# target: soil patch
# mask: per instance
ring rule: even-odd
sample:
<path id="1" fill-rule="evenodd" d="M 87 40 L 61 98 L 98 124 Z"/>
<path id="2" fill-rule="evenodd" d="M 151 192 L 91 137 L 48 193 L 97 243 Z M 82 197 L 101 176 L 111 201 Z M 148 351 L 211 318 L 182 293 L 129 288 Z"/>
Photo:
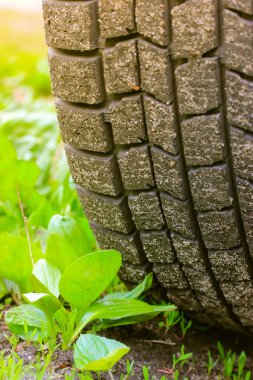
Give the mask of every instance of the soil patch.
<path id="1" fill-rule="evenodd" d="M 126 363 L 126 359 L 131 361 L 134 360 L 134 372 L 130 379 L 135 380 L 143 380 L 142 368 L 145 364 L 150 370 L 150 379 L 159 379 L 163 374 L 168 379 L 173 379 L 173 374 L 171 373 L 173 353 L 177 355 L 180 351 L 182 344 L 185 346 L 185 352 L 193 352 L 192 359 L 183 368 L 180 372 L 182 380 L 186 376 L 191 380 L 218 379 L 219 375 L 222 380 L 222 368 L 221 364 L 217 364 L 209 378 L 207 374 L 207 365 L 208 351 L 210 351 L 214 360 L 218 357 L 217 342 L 220 341 L 226 350 L 230 349 L 238 354 L 242 351 L 246 352 L 248 358 L 247 365 L 247 369 L 253 373 L 253 350 L 252 339 L 247 337 L 241 336 L 232 332 L 227 332 L 217 329 L 206 329 L 203 332 L 198 324 L 193 326 L 183 341 L 180 338 L 180 331 L 177 327 L 165 334 L 164 329 L 158 327 L 159 318 L 154 321 L 136 326 L 130 326 L 112 329 L 103 333 L 104 336 L 119 340 L 129 346 L 131 350 L 129 354 L 115 366 L 113 373 L 116 380 L 120 379 L 120 374 L 125 373 Z M 52 362 L 48 369 L 45 379 L 64 379 L 66 374 L 70 374 L 73 367 L 73 362 L 72 351 L 63 352 L 58 349 L 54 354 Z M 18 344 L 16 351 L 23 360 L 25 365 L 35 362 L 39 352 L 37 347 L 22 342 Z M 11 347 L 7 338 L 9 332 L 2 319 L 0 322 L 0 349 L 5 351 L 6 355 L 10 353 Z M 108 375 L 104 375 L 101 379 L 109 379 Z M 31 374 L 25 379 L 33 379 Z"/>

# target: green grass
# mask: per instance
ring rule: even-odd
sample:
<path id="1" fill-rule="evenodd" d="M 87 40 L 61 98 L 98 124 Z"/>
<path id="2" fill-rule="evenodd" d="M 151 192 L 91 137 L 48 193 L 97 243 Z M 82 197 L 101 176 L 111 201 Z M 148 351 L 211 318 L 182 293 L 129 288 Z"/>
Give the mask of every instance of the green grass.
<path id="1" fill-rule="evenodd" d="M 0 136 L 3 142 L 8 140 L 5 151 L 1 151 L 2 159 L 2 164 L 0 168 L 1 175 L 5 176 L 6 180 L 0 184 L 0 234 L 25 235 L 24 224 L 20 214 L 20 206 L 16 194 L 12 194 L 19 188 L 32 239 L 44 243 L 46 236 L 46 229 L 51 216 L 58 213 L 75 217 L 83 225 L 88 228 L 71 179 L 58 129 L 53 100 L 51 94 L 46 55 L 46 49 L 43 35 L 41 15 L 4 10 L 1 14 L 0 30 L 1 36 L 0 47 L 5 55 L 0 64 Z M 29 163 L 29 174 L 25 171 L 21 173 L 16 184 L 14 178 L 10 178 L 10 173 L 19 169 L 23 161 Z"/>

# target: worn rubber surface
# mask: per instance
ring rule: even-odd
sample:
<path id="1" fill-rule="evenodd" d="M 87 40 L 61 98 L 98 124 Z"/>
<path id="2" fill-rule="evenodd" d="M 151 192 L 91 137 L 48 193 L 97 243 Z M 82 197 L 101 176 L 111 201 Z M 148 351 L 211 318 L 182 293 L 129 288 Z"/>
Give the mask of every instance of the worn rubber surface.
<path id="1" fill-rule="evenodd" d="M 148 271 L 153 270 L 160 284 L 166 289 L 170 299 L 197 319 L 221 325 L 227 328 L 250 332 L 253 328 L 253 87 L 252 79 L 253 71 L 253 4 L 251 0 L 107 0 L 75 1 L 43 0 L 46 39 L 49 46 L 49 60 L 53 92 L 56 98 L 58 117 L 71 171 L 77 186 L 80 199 L 101 247 L 119 249 L 125 261 L 121 276 L 128 281 L 139 282 Z"/>

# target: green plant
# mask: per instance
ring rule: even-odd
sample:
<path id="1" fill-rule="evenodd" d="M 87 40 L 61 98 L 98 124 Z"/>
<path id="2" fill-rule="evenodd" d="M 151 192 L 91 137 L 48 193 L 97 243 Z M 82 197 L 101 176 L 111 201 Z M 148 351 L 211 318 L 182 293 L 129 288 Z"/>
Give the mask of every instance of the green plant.
<path id="1" fill-rule="evenodd" d="M 120 379 L 121 380 L 128 380 L 131 375 L 133 374 L 134 370 L 134 361 L 130 362 L 128 359 L 126 362 L 126 373 L 125 375 L 121 374 Z"/>
<path id="2" fill-rule="evenodd" d="M 165 333 L 166 333 L 170 330 L 176 325 L 178 324 L 181 319 L 181 315 L 179 311 L 178 310 L 174 310 L 169 313 L 164 313 L 164 321 L 159 322 L 159 327 L 164 328 L 165 328 Z"/>
<path id="3" fill-rule="evenodd" d="M 182 340 L 184 339 L 189 329 L 191 328 L 192 324 L 192 320 L 187 320 L 184 315 L 184 313 L 179 311 L 177 309 L 168 313 L 164 313 L 164 321 L 160 321 L 159 323 L 159 327 L 164 328 L 165 328 L 165 334 L 173 328 L 174 326 L 179 325 L 179 327 L 181 331 L 181 335 L 179 339 Z"/>
<path id="4" fill-rule="evenodd" d="M 5 335 L 4 334 L 5 338 L 9 343 L 12 349 L 13 350 L 15 351 L 18 345 L 19 341 L 19 337 L 14 334 L 10 335 L 10 336 L 6 334 Z"/>
<path id="5" fill-rule="evenodd" d="M 142 370 L 143 374 L 143 376 L 144 380 L 149 380 L 149 370 L 147 366 L 143 366 Z"/>
<path id="6" fill-rule="evenodd" d="M 13 380 L 20 380 L 24 376 L 27 371 L 28 373 L 28 369 L 27 367 L 24 371 L 24 365 L 23 361 L 18 355 L 18 354 L 13 351 L 12 351 L 10 355 L 6 355 L 4 351 L 0 352 L 0 380 L 12 379 Z"/>
<path id="7" fill-rule="evenodd" d="M 9 379 L 14 380 L 19 380 L 27 378 L 36 378 L 36 380 L 43 380 L 43 379 L 52 359 L 54 353 L 58 347 L 55 341 L 45 342 L 42 340 L 37 348 L 38 352 L 36 356 L 36 360 L 27 365 L 24 365 L 24 361 L 20 357 L 16 351 L 18 347 L 19 339 L 15 334 L 9 336 L 5 335 L 5 337 L 8 341 L 10 345 L 10 353 L 7 354 L 4 350 L 0 352 L 0 380 L 5 380 Z"/>
<path id="8" fill-rule="evenodd" d="M 191 328 L 192 324 L 192 320 L 189 320 L 189 321 L 185 318 L 183 313 L 181 313 L 181 318 L 179 322 L 180 327 L 182 335 L 181 336 L 182 341 L 185 337 L 189 329 Z"/>
<path id="9" fill-rule="evenodd" d="M 149 374 L 149 370 L 147 366 L 143 366 L 142 370 L 143 374 L 143 379 L 146 380 L 154 380 L 153 376 L 152 379 L 150 379 Z M 162 380 L 166 380 L 166 378 L 167 377 L 163 376 L 159 379 Z"/>
<path id="10" fill-rule="evenodd" d="M 234 377 L 234 380 L 244 379 L 245 380 L 249 380 L 251 379 L 251 375 L 250 371 L 244 372 L 245 366 L 247 359 L 247 357 L 244 351 L 242 351 L 239 356 L 238 360 L 237 371 L 237 377 L 238 378 Z"/>
<path id="11" fill-rule="evenodd" d="M 226 352 L 222 345 L 220 341 L 217 344 L 217 346 L 219 354 L 219 359 L 223 366 L 223 375 L 226 379 L 237 380 L 250 380 L 251 378 L 251 372 L 249 371 L 245 372 L 245 367 L 247 359 L 247 357 L 244 351 L 243 350 L 240 354 L 238 359 L 236 355 L 236 354 L 231 351 L 233 350 L 229 350 Z"/>
<path id="12" fill-rule="evenodd" d="M 164 311 L 174 310 L 174 306 L 152 306 L 136 299 L 152 285 L 152 277 L 150 273 L 141 284 L 131 291 L 111 293 L 98 300 L 98 298 L 110 284 L 120 268 L 121 262 L 121 257 L 119 253 L 112 250 L 87 253 L 89 246 L 71 218 L 56 216 L 49 222 L 49 235 L 46 248 L 44 253 L 40 251 L 39 247 L 28 242 L 24 239 L 4 237 L 0 238 L 2 249 L 0 275 L 18 284 L 27 303 L 11 309 L 6 313 L 6 322 L 11 331 L 23 339 L 29 340 L 54 339 L 60 334 L 62 341 L 62 348 L 68 350 L 77 339 L 74 349 L 74 357 L 77 368 L 84 370 L 92 370 L 96 371 L 109 369 L 130 349 L 118 342 L 99 337 L 93 334 L 80 335 L 82 331 L 87 325 L 96 320 L 102 320 L 100 328 L 104 329 L 114 326 L 136 323 L 150 319 Z M 95 352 L 85 352 L 85 348 L 95 347 Z M 12 261 L 16 265 L 11 265 Z"/>
<path id="13" fill-rule="evenodd" d="M 182 369 L 185 364 L 192 358 L 193 354 L 191 353 L 185 353 L 185 347 L 183 344 L 181 347 L 180 353 L 176 354 L 173 354 L 173 363 L 172 367 L 174 371 L 178 366 L 180 371 L 181 368 Z"/>
<path id="14" fill-rule="evenodd" d="M 217 359 L 214 361 L 210 352 L 211 351 L 208 351 L 208 355 L 207 368 L 208 376 L 210 376 L 213 369 L 217 364 L 218 363 L 218 359 Z"/>

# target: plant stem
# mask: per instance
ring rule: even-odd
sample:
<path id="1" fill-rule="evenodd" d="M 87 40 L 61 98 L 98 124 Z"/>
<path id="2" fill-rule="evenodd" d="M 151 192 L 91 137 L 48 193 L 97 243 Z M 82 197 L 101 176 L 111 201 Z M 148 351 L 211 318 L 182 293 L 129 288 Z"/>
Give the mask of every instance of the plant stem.
<path id="1" fill-rule="evenodd" d="M 109 376 L 111 380 L 115 380 L 113 375 L 111 371 L 111 370 L 108 371 L 109 375 Z"/>
<path id="2" fill-rule="evenodd" d="M 31 241 L 30 237 L 29 232 L 27 221 L 27 217 L 25 215 L 23 205 L 21 199 L 19 190 L 17 190 L 18 199 L 19 205 L 21 212 L 22 217 L 24 222 L 25 232 L 26 230 L 26 235 L 28 243 L 28 247 L 31 260 L 33 267 L 34 265 L 34 261 L 31 246 Z"/>

